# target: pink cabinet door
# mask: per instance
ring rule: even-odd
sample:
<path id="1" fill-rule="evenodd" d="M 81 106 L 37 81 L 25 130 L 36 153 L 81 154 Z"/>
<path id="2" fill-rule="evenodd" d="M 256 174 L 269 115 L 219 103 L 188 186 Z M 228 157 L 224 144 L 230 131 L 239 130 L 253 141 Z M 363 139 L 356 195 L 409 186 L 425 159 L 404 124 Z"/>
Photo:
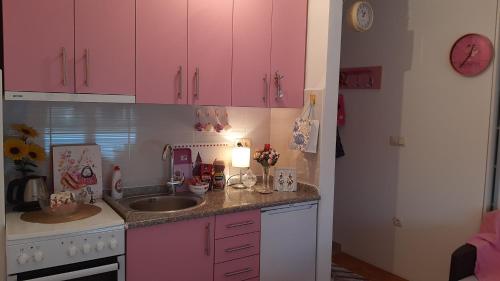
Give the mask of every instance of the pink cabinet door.
<path id="1" fill-rule="evenodd" d="M 268 93 L 270 84 L 270 63 L 271 41 L 271 29 L 272 1 L 264 0 L 234 0 L 233 29 L 233 62 L 232 85 L 232 106 L 268 107 Z"/>
<path id="2" fill-rule="evenodd" d="M 232 22 L 233 0 L 219 0 L 215 1 L 199 0 L 189 0 L 188 17 L 188 84 L 189 92 L 188 101 L 190 104 L 207 105 L 231 105 L 231 77 L 232 55 Z"/>
<path id="3" fill-rule="evenodd" d="M 141 103 L 168 104 L 187 104 L 187 98 L 187 0 L 136 0 L 136 35 L 137 39 L 136 68 L 137 73 L 136 86 L 136 102 Z"/>
<path id="4" fill-rule="evenodd" d="M 76 92 L 81 93 L 135 95 L 135 0 L 75 0 L 75 20 Z"/>
<path id="5" fill-rule="evenodd" d="M 34 0 L 3 0 L 4 58 L 5 90 L 12 91 L 57 92 L 74 92 L 74 2 L 65 0 L 50 0 L 46 1 Z"/>
<path id="6" fill-rule="evenodd" d="M 214 256 L 214 217 L 209 217 L 200 219 L 184 221 L 148 227 L 127 230 L 127 245 L 126 268 L 127 281 L 164 280 L 187 281 L 211 281 L 213 278 Z"/>
<path id="7" fill-rule="evenodd" d="M 307 9 L 307 0 L 273 0 L 272 32 L 271 71 L 272 79 L 270 97 L 271 107 L 299 107 L 303 106 L 305 67 L 306 37 Z M 283 78 L 276 80 L 276 76 Z M 280 80 L 280 89 L 277 80 Z"/>

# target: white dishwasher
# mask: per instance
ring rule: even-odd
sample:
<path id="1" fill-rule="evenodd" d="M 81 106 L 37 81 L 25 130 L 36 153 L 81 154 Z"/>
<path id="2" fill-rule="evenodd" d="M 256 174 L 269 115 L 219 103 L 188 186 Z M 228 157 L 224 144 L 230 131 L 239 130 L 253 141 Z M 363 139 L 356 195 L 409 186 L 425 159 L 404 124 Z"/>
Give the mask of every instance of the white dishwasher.
<path id="1" fill-rule="evenodd" d="M 261 241 L 260 264 L 260 281 L 315 281 L 316 277 L 316 250 L 317 228 L 317 201 L 284 205 L 262 209 L 261 214 Z"/>

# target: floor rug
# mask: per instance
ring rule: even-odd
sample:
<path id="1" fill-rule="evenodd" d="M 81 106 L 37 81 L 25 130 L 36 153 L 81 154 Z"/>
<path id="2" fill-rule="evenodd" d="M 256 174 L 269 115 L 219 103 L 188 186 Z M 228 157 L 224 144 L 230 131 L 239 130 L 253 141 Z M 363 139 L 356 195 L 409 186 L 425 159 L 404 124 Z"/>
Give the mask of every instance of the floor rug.
<path id="1" fill-rule="evenodd" d="M 332 281 L 367 281 L 367 279 L 344 268 L 338 266 L 334 264 L 332 264 Z"/>

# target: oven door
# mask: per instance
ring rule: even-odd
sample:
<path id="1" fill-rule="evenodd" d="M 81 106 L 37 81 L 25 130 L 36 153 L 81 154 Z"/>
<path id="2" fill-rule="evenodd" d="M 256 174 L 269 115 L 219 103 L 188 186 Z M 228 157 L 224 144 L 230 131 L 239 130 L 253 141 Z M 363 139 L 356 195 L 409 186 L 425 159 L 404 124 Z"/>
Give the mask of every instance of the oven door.
<path id="1" fill-rule="evenodd" d="M 9 277 L 8 281 L 62 281 L 66 280 L 77 281 L 125 281 L 125 261 L 124 256 L 115 256 L 117 257 L 112 257 L 88 261 L 43 269 L 20 273 Z"/>

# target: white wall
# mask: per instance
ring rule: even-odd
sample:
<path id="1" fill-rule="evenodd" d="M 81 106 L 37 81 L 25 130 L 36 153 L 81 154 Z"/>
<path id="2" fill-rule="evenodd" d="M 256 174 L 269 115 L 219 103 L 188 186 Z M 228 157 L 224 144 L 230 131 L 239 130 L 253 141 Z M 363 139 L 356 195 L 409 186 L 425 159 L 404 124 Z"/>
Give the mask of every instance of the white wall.
<path id="1" fill-rule="evenodd" d="M 478 229 L 483 209 L 484 187 L 489 183 L 486 177 L 492 100 L 493 66 L 476 78 L 464 78 L 454 72 L 449 64 L 449 51 L 454 41 L 464 34 L 472 32 L 484 34 L 494 41 L 496 34 L 497 0 L 485 0 L 480 2 L 461 0 L 434 1 L 430 0 L 412 0 L 394 1 L 372 0 L 375 11 L 375 24 L 371 32 L 357 33 L 344 23 L 342 51 L 342 65 L 346 67 L 373 65 L 384 65 L 382 91 L 344 91 L 347 109 L 347 125 L 341 132 L 347 156 L 337 161 L 335 216 L 335 240 L 341 243 L 343 251 L 413 281 L 447 280 L 451 253 Z M 392 134 L 406 137 L 406 147 L 398 148 L 389 146 L 389 138 Z M 392 217 L 400 217 L 402 228 L 392 226 Z M 348 8 L 353 1 L 346 1 L 344 6 Z"/>

